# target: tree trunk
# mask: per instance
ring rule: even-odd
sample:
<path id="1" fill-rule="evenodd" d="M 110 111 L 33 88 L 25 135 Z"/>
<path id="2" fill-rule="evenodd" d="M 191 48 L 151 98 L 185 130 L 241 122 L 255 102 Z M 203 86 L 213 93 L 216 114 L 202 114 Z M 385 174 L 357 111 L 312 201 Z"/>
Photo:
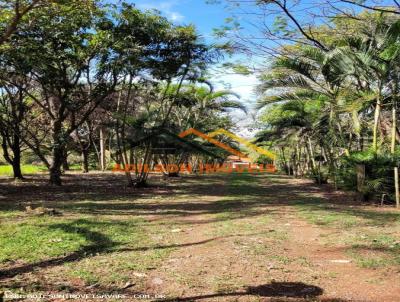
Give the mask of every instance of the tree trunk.
<path id="1" fill-rule="evenodd" d="M 82 172 L 84 173 L 88 173 L 89 171 L 89 153 L 87 148 L 83 148 L 82 151 L 82 155 L 81 153 L 82 159 Z"/>
<path id="2" fill-rule="evenodd" d="M 396 207 L 396 208 L 400 208 L 400 197 L 399 190 L 399 172 L 398 167 L 395 167 L 394 170 L 394 175 L 395 189 Z"/>
<path id="3" fill-rule="evenodd" d="M 15 153 L 14 151 L 14 155 L 12 163 L 13 173 L 13 177 L 17 179 L 24 179 L 21 168 L 20 154 L 19 152 Z M 19 150 L 19 147 L 18 148 Z"/>
<path id="4" fill-rule="evenodd" d="M 69 171 L 70 169 L 68 161 L 68 153 L 65 149 L 65 152 L 63 162 L 62 167 L 64 171 Z"/>
<path id="5" fill-rule="evenodd" d="M 133 186 L 137 188 L 144 188 L 148 186 L 146 179 L 141 179 L 137 181 L 136 181 Z"/>
<path id="6" fill-rule="evenodd" d="M 104 128 L 102 127 L 100 127 L 100 166 L 102 171 L 104 171 L 106 170 L 106 166 L 105 149 L 105 137 Z"/>
<path id="7" fill-rule="evenodd" d="M 381 108 L 381 101 L 379 96 L 376 105 L 374 117 L 373 136 L 373 150 L 376 154 L 378 150 L 378 129 L 380 116 Z"/>
<path id="8" fill-rule="evenodd" d="M 310 137 L 307 137 L 308 143 L 309 153 L 311 164 L 312 169 L 315 174 L 317 172 L 316 169 L 315 155 L 314 154 L 313 147 Z"/>
<path id="9" fill-rule="evenodd" d="M 334 147 L 330 148 L 328 146 L 328 151 L 327 149 L 328 154 L 327 154 L 329 166 L 329 172 L 332 177 L 333 183 L 334 181 L 334 187 L 336 191 L 337 189 L 337 164 L 335 158 L 335 154 L 337 154 L 337 150 L 336 153 Z M 326 182 L 328 179 L 329 178 L 326 178 Z M 325 183 L 325 178 L 324 181 Z M 321 176 L 323 176 L 322 174 Z"/>
<path id="10" fill-rule="evenodd" d="M 283 159 L 284 168 L 285 172 L 289 175 L 290 175 L 290 167 L 286 159 L 285 152 L 285 151 L 284 147 L 281 147 L 282 161 Z"/>
<path id="11" fill-rule="evenodd" d="M 62 184 L 61 177 L 61 168 L 64 160 L 65 150 L 64 152 L 65 145 L 64 140 L 62 134 L 62 119 L 58 119 L 51 122 L 52 130 L 52 141 L 53 145 L 52 154 L 52 162 L 50 166 L 50 184 L 59 186 Z"/>
<path id="12" fill-rule="evenodd" d="M 116 120 L 116 125 L 115 127 L 118 152 L 119 162 L 121 162 L 122 163 L 125 174 L 127 181 L 127 186 L 129 187 L 133 187 L 134 185 L 133 179 L 128 167 L 128 164 L 125 151 L 126 151 L 126 148 L 121 144 L 125 143 L 125 137 L 124 124 L 127 112 L 127 107 L 128 97 L 125 104 L 124 119 L 120 128 L 119 123 L 117 118 Z M 120 114 L 120 104 L 122 96 L 122 91 L 119 92 L 119 93 L 116 112 Z M 123 81 L 125 82 L 126 78 L 126 76 Z M 130 88 L 131 90 L 131 85 L 130 86 L 129 90 Z"/>
<path id="13" fill-rule="evenodd" d="M 6 132 L 2 132 L 2 142 L 3 156 L 8 163 L 12 166 L 13 170 L 13 177 L 19 179 L 23 179 L 23 177 L 21 169 L 21 157 L 20 140 L 18 134 L 18 133 L 13 135 L 13 139 L 14 139 L 10 147 L 7 142 L 10 142 L 10 137 L 8 136 L 9 134 L 5 131 Z M 11 150 L 13 154 L 13 156 L 9 155 L 9 146 Z"/>
<path id="14" fill-rule="evenodd" d="M 63 149 L 61 146 L 56 146 L 53 148 L 52 157 L 52 162 L 50 168 L 50 184 L 59 186 L 62 184 L 61 177 L 61 169 L 64 158 L 64 154 Z"/>
<path id="15" fill-rule="evenodd" d="M 394 157 L 396 149 L 396 144 L 397 124 L 397 102 L 396 97 L 393 98 L 392 119 L 392 126 L 391 147 L 391 152 Z M 399 208 L 400 206 L 400 198 L 399 185 L 398 180 L 399 182 L 399 176 L 397 162 L 394 168 L 394 175 L 395 189 L 395 193 L 396 207 Z"/>
<path id="16" fill-rule="evenodd" d="M 14 135 L 12 147 L 13 155 L 12 164 L 13 170 L 13 174 L 14 178 L 21 179 L 23 179 L 23 177 L 21 169 L 21 152 L 20 141 L 19 132 L 18 132 L 14 134 Z"/>
<path id="17" fill-rule="evenodd" d="M 357 180 L 357 192 L 362 194 L 365 181 L 365 165 L 361 164 L 357 164 L 356 166 Z M 362 199 L 364 199 L 364 196 L 362 196 Z"/>

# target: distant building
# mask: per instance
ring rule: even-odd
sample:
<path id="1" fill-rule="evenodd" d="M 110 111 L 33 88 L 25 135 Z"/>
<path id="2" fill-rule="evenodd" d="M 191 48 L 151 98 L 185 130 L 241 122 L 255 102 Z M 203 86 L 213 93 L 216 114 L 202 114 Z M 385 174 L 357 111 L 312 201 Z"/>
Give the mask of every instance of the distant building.
<path id="1" fill-rule="evenodd" d="M 232 167 L 234 169 L 239 166 L 244 167 L 249 167 L 253 169 L 259 169 L 259 165 L 254 163 L 253 162 L 250 158 L 246 157 L 240 157 L 235 155 L 231 155 L 226 159 L 225 163 Z"/>

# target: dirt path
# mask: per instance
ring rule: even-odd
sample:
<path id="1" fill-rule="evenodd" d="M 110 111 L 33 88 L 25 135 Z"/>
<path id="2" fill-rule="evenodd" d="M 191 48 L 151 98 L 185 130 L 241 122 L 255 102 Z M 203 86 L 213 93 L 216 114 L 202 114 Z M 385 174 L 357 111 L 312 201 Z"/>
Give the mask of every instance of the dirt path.
<path id="1" fill-rule="evenodd" d="M 41 231 L 57 229 L 57 236 L 52 233 L 41 239 L 45 246 L 54 246 L 54 237 L 65 236 L 65 240 L 57 240 L 60 244 L 79 234 L 84 243 L 77 252 L 51 256 L 52 249 L 45 250 L 48 254 L 32 264 L 23 260 L 23 254 L 14 261 L 7 261 L 0 269 L 0 287 L 26 292 L 75 293 L 111 293 L 126 294 L 126 301 L 144 301 L 135 297 L 165 297 L 156 301 L 202 301 L 343 302 L 347 301 L 400 302 L 400 213 L 393 210 L 355 204 L 351 197 L 343 193 L 331 191 L 329 187 L 319 187 L 306 180 L 297 180 L 277 175 L 204 175 L 196 177 L 187 176 L 170 180 L 152 179 L 156 185 L 142 190 L 127 189 L 115 174 L 70 175 L 65 187 L 59 188 L 49 187 L 39 181 L 11 186 L 7 197 L 0 201 L 5 226 L 15 224 L 9 231 L 19 230 L 17 238 L 23 240 L 28 227 Z M 31 217 L 20 211 L 25 204 L 20 202 L 33 202 L 36 206 L 42 203 L 63 213 L 62 217 Z M 45 301 L 68 301 L 63 299 Z"/>
<path id="2" fill-rule="evenodd" d="M 400 292 L 399 271 L 395 272 L 382 269 L 368 269 L 358 267 L 349 257 L 340 245 L 328 246 L 322 242 L 324 237 L 341 230 L 312 225 L 300 218 L 294 206 L 284 203 L 280 206 L 266 203 L 257 205 L 255 215 L 216 217 L 205 214 L 192 215 L 181 219 L 182 228 L 173 230 L 179 233 L 177 245 L 184 246 L 175 251 L 164 263 L 162 267 L 152 272 L 145 291 L 165 295 L 172 301 L 322 301 L 400 301 Z M 273 198 L 284 201 L 286 197 L 298 194 L 312 194 L 321 197 L 323 192 L 306 181 L 295 181 L 282 178 L 279 183 L 267 183 L 259 186 L 249 196 L 245 194 L 236 196 L 240 202 L 251 202 L 255 198 L 273 193 Z M 223 184 L 215 185 L 197 202 L 208 200 L 211 206 L 215 201 L 214 195 L 229 195 L 229 178 Z"/>

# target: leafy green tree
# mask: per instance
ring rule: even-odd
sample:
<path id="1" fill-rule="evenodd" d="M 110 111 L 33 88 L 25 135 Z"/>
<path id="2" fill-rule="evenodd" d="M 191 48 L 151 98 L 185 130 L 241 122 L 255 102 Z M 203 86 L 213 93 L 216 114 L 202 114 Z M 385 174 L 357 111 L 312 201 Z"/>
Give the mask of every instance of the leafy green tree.
<path id="1" fill-rule="evenodd" d="M 2 91 L 0 99 L 0 134 L 2 139 L 1 146 L 2 144 L 3 155 L 5 159 L 13 168 L 13 177 L 19 179 L 23 179 L 21 168 L 21 160 L 23 144 L 21 137 L 24 136 L 22 124 L 26 118 L 26 113 L 29 109 L 29 103 L 23 90 L 10 85 L 6 85 L 2 85 Z"/>
<path id="2" fill-rule="evenodd" d="M 1 30 L 0 39 L 0 46 L 6 42 L 10 38 L 12 34 L 16 32 L 20 23 L 24 21 L 29 13 L 33 10 L 42 8 L 47 5 L 51 2 L 58 2 L 55 0 L 5 0 L 7 1 L 2 0 L 0 3 L 0 32 Z"/>
<path id="3" fill-rule="evenodd" d="M 158 135 L 159 129 L 168 128 L 169 121 L 176 104 L 176 99 L 184 83 L 196 81 L 213 57 L 213 52 L 201 41 L 193 26 L 175 26 L 166 19 L 151 12 L 142 13 L 131 5 L 125 4 L 115 16 L 116 24 L 112 31 L 112 42 L 110 46 L 113 50 L 112 64 L 122 79 L 117 88 L 117 98 L 115 110 L 115 127 L 118 162 L 122 163 L 124 167 L 134 164 L 144 166 L 153 163 L 152 144 L 152 138 L 150 134 Z M 135 178 L 125 169 L 129 186 L 141 186 L 145 184 L 148 174 L 143 170 L 135 174 Z M 174 93 L 168 93 L 172 86 L 177 87 Z M 135 46 L 142 46 L 135 49 Z"/>
<path id="4" fill-rule="evenodd" d="M 20 25 L 19 31 L 12 36 L 8 44 L 19 52 L 7 51 L 2 58 L 4 64 L 10 65 L 18 76 L 29 78 L 32 83 L 28 89 L 11 80 L 10 84 L 14 85 L 22 89 L 35 103 L 39 111 L 49 120 L 51 161 L 47 161 L 46 157 L 41 153 L 40 157 L 50 169 L 50 183 L 61 185 L 61 170 L 66 144 L 71 133 L 84 122 L 97 106 L 106 99 L 115 86 L 116 78 L 111 68 L 104 59 L 108 53 L 102 29 L 97 32 L 93 31 L 104 17 L 104 12 L 96 6 L 96 2 L 92 1 L 88 2 L 73 1 L 60 4 L 54 4 L 33 12 L 36 20 L 34 24 L 24 23 Z M 44 151 L 36 148 L 37 153 Z"/>

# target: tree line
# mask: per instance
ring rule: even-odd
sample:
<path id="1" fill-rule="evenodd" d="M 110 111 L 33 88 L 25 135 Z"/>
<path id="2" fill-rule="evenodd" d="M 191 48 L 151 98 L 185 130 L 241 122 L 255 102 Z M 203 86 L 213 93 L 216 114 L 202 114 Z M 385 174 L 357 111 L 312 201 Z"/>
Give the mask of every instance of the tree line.
<path id="1" fill-rule="evenodd" d="M 0 131 L 3 156 L 13 168 L 14 178 L 22 178 L 21 163 L 24 153 L 30 152 L 45 165 L 49 172 L 51 184 L 62 185 L 62 172 L 68 169 L 68 157 L 72 153 L 81 154 L 82 171 L 87 173 L 92 162 L 104 171 L 111 162 L 126 166 L 180 163 L 190 161 L 208 161 L 221 158 L 220 151 L 198 142 L 181 139 L 176 135 L 190 127 L 206 132 L 221 127 L 231 130 L 234 126 L 232 120 L 224 113 L 231 108 L 244 109 L 236 95 L 229 91 L 216 91 L 207 80 L 207 67 L 221 58 L 222 50 L 205 44 L 192 25 L 175 25 L 155 11 L 141 11 L 133 5 L 124 2 L 117 5 L 105 5 L 97 0 L 31 1 L 0 1 L 3 9 L 0 18 L 1 37 L 0 56 Z M 141 186 L 146 184 L 148 173 L 144 171 L 126 169 L 126 178 L 129 186 Z"/>
<path id="2" fill-rule="evenodd" d="M 330 179 L 337 187 L 353 189 L 359 192 L 362 199 L 379 198 L 382 202 L 393 201 L 400 207 L 398 177 L 400 130 L 398 124 L 399 73 L 400 53 L 400 20 L 397 7 L 391 6 L 369 7 L 366 1 L 357 3 L 365 9 L 356 13 L 347 10 L 330 17 L 329 24 L 314 24 L 303 37 L 281 45 L 268 65 L 261 70 L 259 90 L 260 96 L 258 107 L 261 111 L 260 120 L 263 129 L 257 134 L 259 142 L 274 147 L 279 156 L 280 168 L 290 174 L 298 177 L 309 176 L 319 183 L 325 183 Z M 286 25 L 281 22 L 278 31 L 285 31 L 289 35 Z"/>
<path id="3" fill-rule="evenodd" d="M 357 191 L 362 200 L 379 199 L 383 202 L 395 202 L 400 208 L 399 179 L 398 175 L 400 130 L 398 126 L 399 70 L 400 56 L 400 2 L 395 0 L 364 0 L 360 1 L 344 0 L 333 1 L 327 0 L 279 0 L 257 1 L 225 0 L 232 13 L 225 25 L 216 31 L 218 36 L 228 40 L 231 45 L 242 52 L 262 59 L 247 68 L 238 65 L 237 70 L 258 75 L 260 84 L 258 88 L 259 98 L 256 108 L 258 114 L 257 125 L 260 129 L 256 136 L 259 144 L 274 148 L 278 156 L 278 164 L 281 170 L 296 177 L 310 177 L 320 184 L 330 181 L 338 188 L 345 188 Z"/>

